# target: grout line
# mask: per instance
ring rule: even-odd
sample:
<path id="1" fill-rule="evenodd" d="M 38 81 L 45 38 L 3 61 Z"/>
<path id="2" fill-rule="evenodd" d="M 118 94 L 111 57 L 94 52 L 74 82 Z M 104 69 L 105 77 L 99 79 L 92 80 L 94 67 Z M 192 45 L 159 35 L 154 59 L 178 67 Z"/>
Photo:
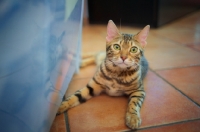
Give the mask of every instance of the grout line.
<path id="1" fill-rule="evenodd" d="M 70 132 L 70 127 L 68 117 L 68 112 L 64 112 L 65 121 L 66 127 L 66 132 Z"/>
<path id="2" fill-rule="evenodd" d="M 186 44 L 186 48 L 187 47 L 194 50 L 195 51 L 200 52 L 200 50 L 197 49 L 193 47 L 189 47 L 191 46 L 188 44 Z"/>
<path id="3" fill-rule="evenodd" d="M 161 35 L 157 33 L 150 33 L 156 37 L 161 37 L 159 38 L 164 39 L 169 42 L 172 42 L 179 45 L 186 47 L 185 44 L 179 42 L 175 40 L 168 38 L 163 35 Z"/>
<path id="4" fill-rule="evenodd" d="M 175 125 L 185 123 L 196 121 L 200 121 L 200 118 L 196 118 L 196 119 L 185 120 L 176 122 L 168 123 L 169 124 L 164 124 L 153 126 L 149 126 L 137 129 L 138 130 L 126 130 L 122 132 L 136 132 L 142 130 L 148 130 L 149 129 L 161 127 Z"/>
<path id="5" fill-rule="evenodd" d="M 200 104 L 199 104 L 193 100 L 180 90 L 177 88 L 172 84 L 164 78 L 157 73 L 155 73 L 157 72 L 151 69 L 148 69 L 151 71 L 159 77 L 164 81 L 168 83 L 170 85 L 176 90 L 186 97 L 187 98 L 192 102 L 198 106 L 199 108 L 200 106 Z"/>

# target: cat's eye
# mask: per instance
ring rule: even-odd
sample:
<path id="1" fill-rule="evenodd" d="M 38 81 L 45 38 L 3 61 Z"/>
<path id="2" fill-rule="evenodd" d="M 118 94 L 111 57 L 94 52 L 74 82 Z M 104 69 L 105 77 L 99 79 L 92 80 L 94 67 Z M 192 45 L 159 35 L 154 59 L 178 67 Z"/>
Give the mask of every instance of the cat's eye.
<path id="1" fill-rule="evenodd" d="M 136 53 L 138 50 L 138 48 L 136 47 L 132 47 L 130 50 L 131 53 Z"/>
<path id="2" fill-rule="evenodd" d="M 113 46 L 115 50 L 121 50 L 121 49 L 120 45 L 116 44 L 113 45 Z"/>

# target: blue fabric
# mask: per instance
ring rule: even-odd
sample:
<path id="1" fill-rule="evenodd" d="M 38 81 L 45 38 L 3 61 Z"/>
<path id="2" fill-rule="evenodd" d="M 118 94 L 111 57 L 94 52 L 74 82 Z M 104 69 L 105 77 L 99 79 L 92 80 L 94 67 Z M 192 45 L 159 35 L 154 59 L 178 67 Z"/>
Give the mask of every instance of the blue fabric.
<path id="1" fill-rule="evenodd" d="M 48 132 L 64 94 L 79 62 L 78 58 L 80 49 L 82 20 L 82 0 L 78 0 L 70 16 L 66 18 L 66 10 L 67 6 L 65 0 L 10 0 L 8 1 L 4 0 L 0 2 L 0 131 L 5 132 Z"/>

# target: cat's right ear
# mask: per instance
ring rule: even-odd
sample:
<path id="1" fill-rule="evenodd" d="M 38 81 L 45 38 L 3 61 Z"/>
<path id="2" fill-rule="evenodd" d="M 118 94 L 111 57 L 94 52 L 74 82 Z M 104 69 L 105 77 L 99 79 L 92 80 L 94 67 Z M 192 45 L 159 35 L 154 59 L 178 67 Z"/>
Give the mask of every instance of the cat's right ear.
<path id="1" fill-rule="evenodd" d="M 107 31 L 106 42 L 110 42 L 115 38 L 119 36 L 120 34 L 116 26 L 112 20 L 109 20 L 107 27 Z"/>

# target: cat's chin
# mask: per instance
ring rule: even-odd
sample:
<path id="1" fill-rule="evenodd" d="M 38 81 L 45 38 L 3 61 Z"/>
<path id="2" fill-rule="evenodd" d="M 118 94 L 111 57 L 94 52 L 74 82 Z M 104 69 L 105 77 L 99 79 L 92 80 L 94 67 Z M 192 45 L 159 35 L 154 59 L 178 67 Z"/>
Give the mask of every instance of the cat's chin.
<path id="1" fill-rule="evenodd" d="M 117 64 L 117 66 L 123 69 L 126 69 L 128 66 L 129 68 L 129 66 L 123 63 L 119 63 L 121 64 Z"/>

